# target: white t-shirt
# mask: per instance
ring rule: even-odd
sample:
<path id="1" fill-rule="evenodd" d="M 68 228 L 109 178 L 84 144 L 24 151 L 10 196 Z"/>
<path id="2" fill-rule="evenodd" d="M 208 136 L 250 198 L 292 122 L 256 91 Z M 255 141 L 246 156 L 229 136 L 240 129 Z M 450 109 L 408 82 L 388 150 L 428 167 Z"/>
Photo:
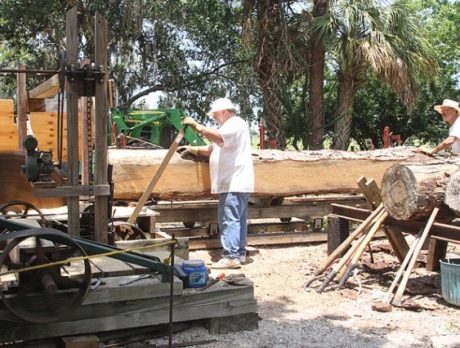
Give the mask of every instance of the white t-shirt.
<path id="1" fill-rule="evenodd" d="M 453 124 L 449 129 L 449 136 L 454 136 L 457 138 L 455 142 L 452 145 L 452 149 L 453 153 L 458 154 L 460 154 L 460 117 L 457 117 L 456 121 Z"/>
<path id="2" fill-rule="evenodd" d="M 220 133 L 223 139 L 223 145 L 212 144 L 213 148 L 210 158 L 210 167 L 211 193 L 215 194 L 231 192 L 250 193 L 254 192 L 254 175 L 249 128 L 246 122 L 241 118 L 237 116 L 231 116 L 219 129 Z"/>

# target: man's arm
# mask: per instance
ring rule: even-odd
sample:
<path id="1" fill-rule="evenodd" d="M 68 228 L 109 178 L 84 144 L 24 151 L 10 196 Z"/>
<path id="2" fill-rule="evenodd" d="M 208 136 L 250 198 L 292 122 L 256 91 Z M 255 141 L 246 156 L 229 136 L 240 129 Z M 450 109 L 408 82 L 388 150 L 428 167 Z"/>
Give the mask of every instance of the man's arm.
<path id="1" fill-rule="evenodd" d="M 211 154 L 212 150 L 212 146 L 211 145 L 208 145 L 204 146 L 199 146 L 193 147 L 196 149 L 197 153 L 198 156 L 202 156 L 209 157 Z"/>
<path id="2" fill-rule="evenodd" d="M 201 134 L 209 140 L 220 146 L 224 145 L 224 141 L 219 131 L 219 130 L 213 128 L 207 127 L 203 127 Z"/>
<path id="3" fill-rule="evenodd" d="M 434 148 L 432 149 L 430 154 L 434 154 L 439 152 L 453 145 L 457 139 L 457 137 L 453 136 L 449 136 L 449 137 L 445 139 Z"/>

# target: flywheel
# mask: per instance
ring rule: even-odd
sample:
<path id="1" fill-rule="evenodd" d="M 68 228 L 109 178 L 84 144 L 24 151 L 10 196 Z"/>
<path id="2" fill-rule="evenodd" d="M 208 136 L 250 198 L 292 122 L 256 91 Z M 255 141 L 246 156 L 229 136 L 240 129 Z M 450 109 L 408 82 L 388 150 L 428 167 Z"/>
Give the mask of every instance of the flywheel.
<path id="1" fill-rule="evenodd" d="M 89 260 L 85 258 L 86 253 L 78 243 L 65 233 L 51 228 L 34 228 L 25 230 L 0 234 L 0 243 L 7 242 L 0 256 L 0 281 L 2 285 L 1 298 L 5 307 L 16 317 L 28 322 L 39 323 L 55 322 L 64 318 L 83 302 L 91 283 L 91 269 Z"/>

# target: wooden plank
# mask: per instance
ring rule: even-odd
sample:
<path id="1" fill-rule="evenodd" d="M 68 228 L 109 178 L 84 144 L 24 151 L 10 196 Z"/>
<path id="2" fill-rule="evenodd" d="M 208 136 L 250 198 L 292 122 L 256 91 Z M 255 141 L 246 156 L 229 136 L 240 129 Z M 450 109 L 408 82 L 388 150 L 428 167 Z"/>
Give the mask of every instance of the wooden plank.
<path id="1" fill-rule="evenodd" d="M 264 234 L 248 235 L 248 245 L 252 246 L 269 245 L 300 244 L 304 243 L 325 242 L 327 241 L 327 234 L 323 232 L 294 232 L 286 233 L 282 232 L 276 233 L 273 232 Z M 199 238 L 189 238 L 189 250 L 221 248 L 220 239 L 215 237 L 203 237 Z"/>
<path id="2" fill-rule="evenodd" d="M 306 194 L 346 193 L 357 193 L 359 189 L 356 185 L 356 179 L 363 175 L 369 178 L 373 178 L 379 184 L 385 170 L 394 164 L 402 161 L 422 159 L 427 158 L 416 152 L 416 147 L 400 147 L 389 150 L 381 150 L 357 152 L 345 152 L 325 150 L 296 152 L 275 150 L 262 150 L 257 152 L 257 156 L 253 156 L 255 172 L 255 197 L 292 196 Z M 148 179 L 152 177 L 165 155 L 166 150 L 131 150 L 109 149 L 109 163 L 114 165 L 113 176 L 115 187 L 115 199 L 126 200 L 136 200 L 141 196 L 148 184 Z M 207 198 L 211 197 L 210 192 L 209 170 L 208 163 L 183 160 L 176 154 L 172 159 L 165 172 L 152 194 L 153 197 L 166 200 L 175 199 L 179 200 Z"/>
<path id="3" fill-rule="evenodd" d="M 107 140 L 108 115 L 107 92 L 107 21 L 100 13 L 96 12 L 95 17 L 95 62 L 96 66 L 101 67 L 105 73 L 102 83 L 97 80 L 95 90 L 96 111 L 95 118 L 95 185 L 104 185 L 108 184 Z M 108 197 L 104 195 L 96 195 L 95 210 L 95 237 L 98 242 L 107 243 L 108 237 Z"/>
<path id="4" fill-rule="evenodd" d="M 380 191 L 377 184 L 374 179 L 368 181 L 365 176 L 361 176 L 358 180 L 357 183 L 365 197 L 368 203 L 373 209 L 377 208 L 380 204 L 381 202 Z"/>
<path id="5" fill-rule="evenodd" d="M 37 139 L 39 148 L 44 151 L 52 151 L 54 159 L 57 160 L 58 150 L 58 119 L 57 112 L 51 112 L 46 111 L 42 112 L 30 112 L 30 124 L 32 132 Z M 63 142 L 62 146 L 63 156 L 63 160 L 67 160 L 67 114 L 63 113 Z M 81 134 L 82 129 L 81 122 L 78 122 L 78 133 Z M 78 150 L 78 156 L 81 157 L 81 150 L 79 145 Z M 81 144 L 82 139 L 77 139 Z M 81 113 L 77 116 L 81 119 Z"/>
<path id="6" fill-rule="evenodd" d="M 26 85 L 26 73 L 17 73 L 17 85 L 16 89 L 17 103 L 17 116 L 18 138 L 18 145 L 20 149 L 22 149 L 24 140 L 27 135 L 27 125 L 28 103 L 28 99 Z M 26 70 L 26 65 L 19 63 L 18 66 L 18 70 Z"/>
<path id="7" fill-rule="evenodd" d="M 67 170 L 68 168 L 67 176 L 68 184 L 72 186 L 77 186 L 79 182 L 78 149 L 78 96 L 72 83 L 67 83 L 66 94 L 67 92 Z M 76 66 L 78 55 L 78 9 L 75 7 L 66 12 L 66 64 Z M 68 234 L 77 236 L 80 234 L 79 209 L 79 197 L 67 197 L 68 213 Z"/>
<path id="8" fill-rule="evenodd" d="M 324 197 L 317 196 L 303 199 L 290 198 L 286 198 L 281 205 L 257 207 L 252 205 L 249 206 L 249 219 L 296 217 L 302 219 L 325 216 L 330 213 L 330 203 L 339 203 L 343 204 L 364 207 L 368 207 L 362 195 L 348 195 L 343 197 L 338 196 Z M 200 221 L 203 222 L 217 222 L 217 201 L 202 201 L 200 202 L 176 202 L 173 204 L 159 204 L 151 208 L 160 214 L 156 218 L 156 223 L 169 222 Z"/>
<path id="9" fill-rule="evenodd" d="M 20 340 L 25 340 L 93 333 L 162 324 L 168 323 L 169 317 L 169 296 L 163 296 L 146 299 L 99 304 L 92 303 L 78 307 L 74 313 L 67 319 L 59 322 L 46 324 L 31 324 L 2 322 L 2 330 L 0 334 L 0 342 L 8 342 Z M 193 291 L 185 291 L 179 296 L 174 296 L 174 317 L 176 322 L 231 316 L 246 313 L 257 313 L 257 303 L 254 299 L 254 291 L 253 286 L 241 286 L 237 287 L 218 283 L 206 292 Z"/>
<path id="10" fill-rule="evenodd" d="M 123 301 L 139 300 L 163 297 L 169 296 L 170 290 L 170 282 L 164 283 L 157 277 L 139 279 L 139 275 L 129 275 L 131 276 L 111 277 L 104 277 L 103 280 L 104 283 L 95 290 L 90 290 L 82 305 L 87 306 L 97 304 L 109 304 L 114 302 Z M 183 293 L 183 282 L 176 277 L 174 279 L 174 295 L 178 296 Z M 126 283 L 131 281 L 135 281 L 127 285 Z"/>
<path id="11" fill-rule="evenodd" d="M 110 196 L 110 186 L 107 184 L 104 185 L 97 185 L 89 187 L 88 185 L 84 186 L 83 185 L 77 186 L 61 186 L 53 188 L 34 188 L 34 194 L 38 197 L 77 197 L 87 195 L 91 192 L 95 195 L 104 196 Z M 108 224 L 107 220 L 105 225 L 107 228 Z"/>
<path id="12" fill-rule="evenodd" d="M 30 90 L 28 94 L 30 99 L 31 98 L 42 99 L 54 97 L 59 91 L 59 76 L 60 75 L 56 74 L 51 77 L 39 85 Z"/>
<path id="13" fill-rule="evenodd" d="M 14 101 L 11 99 L 0 99 L 0 151 L 15 151 L 19 150 L 19 144 L 18 131 L 15 125 L 14 120 Z"/>

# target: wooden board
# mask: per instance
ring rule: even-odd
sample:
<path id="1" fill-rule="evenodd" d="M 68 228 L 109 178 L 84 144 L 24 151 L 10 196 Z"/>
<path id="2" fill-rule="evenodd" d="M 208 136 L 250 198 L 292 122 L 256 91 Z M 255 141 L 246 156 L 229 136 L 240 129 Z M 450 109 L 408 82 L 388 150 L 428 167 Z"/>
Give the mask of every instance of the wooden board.
<path id="1" fill-rule="evenodd" d="M 14 123 L 14 103 L 12 99 L 0 99 L 0 151 L 14 151 L 19 150 L 18 141 L 18 132 L 17 128 Z"/>
<path id="2" fill-rule="evenodd" d="M 56 74 L 50 78 L 46 80 L 46 81 L 29 91 L 29 98 L 33 98 L 40 99 L 49 98 L 54 96 L 58 93 L 59 89 L 59 76 L 60 75 Z"/>
<path id="3" fill-rule="evenodd" d="M 16 323 L 1 321 L 0 343 L 27 340 L 92 333 L 148 326 L 168 323 L 169 315 L 169 283 L 156 283 L 153 279 L 134 283 L 126 287 L 119 285 L 122 278 L 118 278 L 105 284 L 89 293 L 83 304 L 79 307 L 67 318 L 58 322 L 45 324 Z M 193 289 L 181 290 L 181 281 L 175 280 L 174 311 L 174 322 L 231 316 L 246 313 L 257 313 L 257 303 L 254 297 L 254 286 L 230 286 L 221 281 L 205 291 L 197 291 Z"/>
<path id="4" fill-rule="evenodd" d="M 356 184 L 356 180 L 363 175 L 369 179 L 373 179 L 379 184 L 386 169 L 398 162 L 427 158 L 412 147 L 400 147 L 391 149 L 357 152 L 350 152 L 327 150 L 294 152 L 274 150 L 263 150 L 255 152 L 254 160 L 255 174 L 255 191 L 254 196 L 289 196 L 305 194 L 346 193 L 359 192 L 359 188 Z M 128 150 L 110 149 L 109 154 L 109 163 L 113 165 L 113 179 L 115 183 L 115 199 L 122 200 L 137 200 L 145 190 L 165 155 L 167 150 Z M 151 196 L 162 199 L 196 199 L 210 196 L 209 168 L 208 163 L 183 160 L 176 154 L 171 160 L 163 175 Z"/>
<path id="5" fill-rule="evenodd" d="M 58 121 L 57 112 L 31 112 L 30 119 L 31 131 L 38 141 L 38 146 L 41 151 L 52 151 L 54 160 L 57 160 L 58 150 L 57 152 L 58 140 Z M 63 119 L 63 132 L 64 132 L 62 145 L 63 159 L 67 159 L 67 118 L 64 112 Z M 81 121 L 78 124 L 78 131 L 80 135 L 82 131 Z M 78 148 L 80 157 L 81 154 L 81 146 L 79 145 Z M 78 139 L 80 144 L 82 140 Z"/>

